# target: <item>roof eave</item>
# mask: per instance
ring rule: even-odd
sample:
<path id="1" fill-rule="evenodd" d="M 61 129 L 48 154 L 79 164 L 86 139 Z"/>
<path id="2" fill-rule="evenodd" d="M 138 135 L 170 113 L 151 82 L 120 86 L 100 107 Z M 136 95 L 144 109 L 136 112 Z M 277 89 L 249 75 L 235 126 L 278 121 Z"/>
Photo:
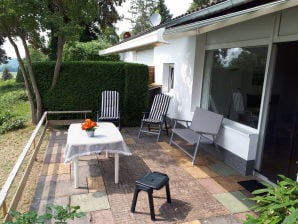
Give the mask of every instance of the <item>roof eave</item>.
<path id="1" fill-rule="evenodd" d="M 160 28 L 160 29 L 139 37 L 122 43 L 106 49 L 98 52 L 101 55 L 105 55 L 130 51 L 140 49 L 148 48 L 162 44 L 167 44 L 168 42 L 163 39 L 163 33 L 165 32 L 165 28 Z"/>
<path id="2" fill-rule="evenodd" d="M 291 7 L 298 6 L 298 0 L 280 0 L 275 2 L 259 6 L 245 10 L 213 18 L 192 23 L 180 26 L 167 29 L 164 34 L 164 38 L 171 38 L 188 35 L 195 35 L 204 33 L 219 29 L 238 23 L 242 22 L 259 17 L 265 15 L 280 11 Z"/>

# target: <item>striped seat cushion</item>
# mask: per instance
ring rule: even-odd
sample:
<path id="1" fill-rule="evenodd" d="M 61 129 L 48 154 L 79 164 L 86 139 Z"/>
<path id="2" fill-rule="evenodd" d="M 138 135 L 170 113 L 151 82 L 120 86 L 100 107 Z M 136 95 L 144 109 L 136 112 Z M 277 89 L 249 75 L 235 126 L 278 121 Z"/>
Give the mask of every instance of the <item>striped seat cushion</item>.
<path id="1" fill-rule="evenodd" d="M 163 121 L 164 117 L 167 113 L 171 97 L 167 95 L 163 94 L 158 94 L 156 95 L 155 95 L 151 109 L 149 115 L 147 119 L 148 121 L 151 120 L 151 122 L 159 122 Z"/>
<path id="2" fill-rule="evenodd" d="M 116 91 L 103 91 L 102 93 L 102 97 L 101 112 L 100 119 L 118 119 L 119 117 L 119 93 Z"/>

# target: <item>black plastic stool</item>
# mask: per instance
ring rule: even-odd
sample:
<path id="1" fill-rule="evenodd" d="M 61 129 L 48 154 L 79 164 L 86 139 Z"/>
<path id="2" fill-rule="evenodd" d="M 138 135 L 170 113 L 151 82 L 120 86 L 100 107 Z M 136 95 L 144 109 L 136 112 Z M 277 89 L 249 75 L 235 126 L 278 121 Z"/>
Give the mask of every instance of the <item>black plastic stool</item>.
<path id="1" fill-rule="evenodd" d="M 155 220 L 155 216 L 153 200 L 153 190 L 158 190 L 165 186 L 166 186 L 166 190 L 167 202 L 171 203 L 170 189 L 169 186 L 169 177 L 165 174 L 158 172 L 151 172 L 149 173 L 148 173 L 143 177 L 137 180 L 136 183 L 135 190 L 131 207 L 131 212 L 135 212 L 135 208 L 138 196 L 138 193 L 142 190 L 147 192 L 148 194 L 149 206 L 150 210 L 151 220 Z"/>

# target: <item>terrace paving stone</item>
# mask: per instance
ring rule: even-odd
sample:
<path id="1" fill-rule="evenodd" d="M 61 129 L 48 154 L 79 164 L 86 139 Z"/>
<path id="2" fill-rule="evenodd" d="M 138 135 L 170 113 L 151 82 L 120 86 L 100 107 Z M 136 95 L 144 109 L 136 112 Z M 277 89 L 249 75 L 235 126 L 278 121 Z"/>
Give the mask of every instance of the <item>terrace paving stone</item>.
<path id="1" fill-rule="evenodd" d="M 202 166 L 198 167 L 199 166 L 185 167 L 183 166 L 184 169 L 188 172 L 195 178 L 199 179 L 204 178 L 209 178 L 218 176 L 218 174 L 214 172 L 207 167 L 206 166 Z"/>
<path id="2" fill-rule="evenodd" d="M 127 145 L 131 145 L 136 144 L 135 140 L 132 138 L 126 138 L 125 141 Z"/>
<path id="3" fill-rule="evenodd" d="M 63 163 L 64 161 L 64 154 L 62 153 L 59 153 L 55 154 L 46 154 L 43 162 L 45 163 L 43 164 L 54 163 Z"/>
<path id="4" fill-rule="evenodd" d="M 193 221 L 181 223 L 184 224 L 200 224 L 202 223 L 198 220 L 193 220 Z"/>
<path id="5" fill-rule="evenodd" d="M 57 154 L 61 153 L 64 154 L 65 152 L 65 148 L 66 144 L 65 140 L 59 140 L 61 143 L 58 142 L 59 143 L 52 143 L 48 145 L 52 145 L 50 146 L 48 146 L 48 148 L 46 152 L 46 155 Z M 62 143 L 63 142 L 63 145 Z"/>
<path id="6" fill-rule="evenodd" d="M 50 198 L 43 200 L 35 200 L 31 203 L 30 210 L 34 210 L 35 211 L 39 214 L 45 214 L 46 212 L 50 212 L 47 208 L 47 206 L 52 205 L 57 205 L 66 206 L 70 204 L 70 201 L 68 196 L 64 196 L 66 197 L 60 197 Z"/>
<path id="7" fill-rule="evenodd" d="M 106 191 L 103 179 L 102 177 L 87 177 L 87 184 L 89 193 L 94 192 L 104 192 Z"/>
<path id="8" fill-rule="evenodd" d="M 244 222 L 246 220 L 246 216 L 248 215 L 252 215 L 254 217 L 258 216 L 253 212 L 251 211 L 247 211 L 249 212 L 244 212 L 233 214 L 233 216 L 237 218 L 239 220 Z"/>
<path id="9" fill-rule="evenodd" d="M 248 200 L 245 200 L 246 198 L 241 192 L 237 191 L 235 192 L 230 192 L 218 194 L 215 194 L 214 197 L 224 205 L 229 211 L 233 213 L 237 213 L 249 211 L 251 207 L 254 203 Z"/>
<path id="10" fill-rule="evenodd" d="M 213 179 L 225 189 L 229 192 L 231 192 L 243 190 L 243 188 L 242 186 L 238 184 L 237 178 L 233 176 L 216 176 L 218 177 L 213 177 Z"/>
<path id="11" fill-rule="evenodd" d="M 80 205 L 80 211 L 85 212 L 89 212 L 106 209 L 109 209 L 110 207 L 108 199 L 106 192 L 94 192 L 92 193 L 82 194 L 74 195 L 70 196 L 70 204 L 73 206 Z"/>
<path id="12" fill-rule="evenodd" d="M 82 179 L 80 179 L 79 186 L 80 184 L 80 188 L 75 189 L 74 186 L 73 181 L 58 181 L 55 179 L 52 180 L 43 182 L 43 181 L 38 182 L 36 188 L 34 198 L 34 200 L 46 200 L 50 198 L 60 197 L 86 193 L 88 192 L 86 180 Z"/>
<path id="13" fill-rule="evenodd" d="M 40 175 L 45 175 L 43 176 L 50 175 L 65 174 L 70 173 L 70 166 L 69 164 L 59 163 L 50 163 L 48 164 L 44 164 Z"/>
<path id="14" fill-rule="evenodd" d="M 207 166 L 219 175 L 222 176 L 228 176 L 239 175 L 239 173 L 238 173 L 230 167 L 222 162 L 218 162 L 214 163 Z"/>
<path id="15" fill-rule="evenodd" d="M 91 212 L 91 222 L 94 224 L 114 224 L 113 215 L 111 211 L 112 210 L 99 210 L 101 211 L 97 211 Z"/>
<path id="16" fill-rule="evenodd" d="M 72 164 L 63 164 L 67 135 L 67 130 L 53 130 L 49 140 L 47 151 L 44 160 L 44 167 L 39 178 L 34 198 L 31 207 L 36 210 L 43 210 L 47 203 L 80 205 L 81 211 L 85 211 L 87 216 L 68 222 L 72 224 L 98 223 L 111 224 L 143 224 L 153 223 L 157 224 L 174 223 L 193 224 L 214 223 L 218 224 L 232 223 L 242 223 L 247 213 L 255 214 L 249 211 L 249 202 L 241 200 L 247 196 L 252 196 L 237 182 L 241 180 L 256 179 L 252 177 L 243 177 L 206 151 L 215 150 L 214 148 L 201 148 L 193 167 L 191 159 L 175 146 L 169 145 L 169 136 L 162 134 L 159 142 L 156 144 L 156 136 L 145 135 L 138 139 L 138 128 L 122 128 L 121 132 L 133 156 L 126 156 L 120 155 L 119 170 L 119 184 L 114 184 L 114 157 L 111 153 L 107 158 L 105 153 L 79 157 L 79 188 L 75 190 L 73 181 Z M 140 191 L 137 202 L 135 214 L 130 212 L 130 208 L 135 188 L 135 181 L 151 171 L 157 171 L 168 174 L 172 203 L 167 203 L 165 189 L 155 190 L 153 196 L 156 217 L 156 221 L 151 222 L 147 192 Z"/>
<path id="17" fill-rule="evenodd" d="M 209 193 L 214 194 L 224 193 L 228 191 L 225 189 L 215 181 L 211 178 L 204 178 L 206 179 L 202 179 L 198 180 L 199 182 Z"/>
<path id="18" fill-rule="evenodd" d="M 91 215 L 88 213 L 86 213 L 84 217 L 83 215 L 83 217 L 72 220 L 68 220 L 67 223 L 68 224 L 81 224 L 90 223 L 91 221 Z"/>
<path id="19" fill-rule="evenodd" d="M 205 220 L 201 220 L 201 223 L 204 224 L 238 224 L 240 223 L 239 220 L 238 220 L 231 215 L 228 215 L 224 216 L 212 217 Z"/>

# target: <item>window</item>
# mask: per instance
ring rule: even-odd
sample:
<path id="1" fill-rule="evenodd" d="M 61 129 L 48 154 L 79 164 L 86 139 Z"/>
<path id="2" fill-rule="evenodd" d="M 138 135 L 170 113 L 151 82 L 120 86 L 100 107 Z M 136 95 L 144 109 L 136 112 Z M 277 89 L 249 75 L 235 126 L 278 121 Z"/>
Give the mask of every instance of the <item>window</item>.
<path id="1" fill-rule="evenodd" d="M 173 90 L 174 84 L 174 66 L 173 64 L 169 66 L 169 71 L 168 82 L 168 86 L 169 92 L 172 88 Z"/>
<path id="2" fill-rule="evenodd" d="M 202 106 L 217 113 L 223 114 L 225 118 L 256 128 L 257 128 L 258 124 L 261 101 L 267 54 L 267 47 L 244 47 L 242 48 L 237 48 L 219 49 L 206 51 L 206 57 L 204 75 L 202 99 Z"/>
<path id="3" fill-rule="evenodd" d="M 163 70 L 164 72 L 163 84 L 165 86 L 163 87 L 165 92 L 170 92 L 174 87 L 174 64 L 172 63 L 165 63 L 164 66 Z"/>

